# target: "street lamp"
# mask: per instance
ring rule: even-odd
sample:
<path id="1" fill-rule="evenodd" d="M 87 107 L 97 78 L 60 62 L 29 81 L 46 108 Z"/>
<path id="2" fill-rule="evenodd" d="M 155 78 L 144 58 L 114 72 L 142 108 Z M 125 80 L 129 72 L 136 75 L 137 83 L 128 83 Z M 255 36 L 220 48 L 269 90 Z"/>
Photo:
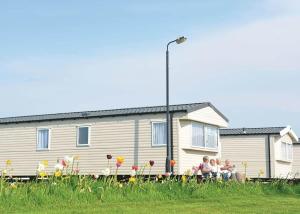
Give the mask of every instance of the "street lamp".
<path id="1" fill-rule="evenodd" d="M 167 147 L 166 166 L 166 172 L 170 172 L 171 170 L 170 162 L 171 158 L 171 145 L 170 141 L 171 137 L 170 125 L 170 121 L 169 102 L 169 45 L 175 42 L 178 44 L 180 44 L 186 41 L 186 37 L 182 36 L 183 37 L 180 37 L 175 40 L 171 41 L 167 44 L 166 57 L 166 139 Z"/>

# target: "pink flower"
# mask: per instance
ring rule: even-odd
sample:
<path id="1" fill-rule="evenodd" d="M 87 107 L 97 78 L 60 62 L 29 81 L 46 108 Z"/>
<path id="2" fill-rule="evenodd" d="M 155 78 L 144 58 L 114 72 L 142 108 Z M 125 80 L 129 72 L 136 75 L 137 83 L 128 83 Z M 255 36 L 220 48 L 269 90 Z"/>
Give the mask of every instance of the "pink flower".
<path id="1" fill-rule="evenodd" d="M 116 164 L 117 169 L 118 168 L 122 165 L 118 162 Z"/>
<path id="2" fill-rule="evenodd" d="M 138 166 L 134 166 L 136 165 L 132 166 L 132 170 L 138 171 L 136 170 L 138 170 Z"/>

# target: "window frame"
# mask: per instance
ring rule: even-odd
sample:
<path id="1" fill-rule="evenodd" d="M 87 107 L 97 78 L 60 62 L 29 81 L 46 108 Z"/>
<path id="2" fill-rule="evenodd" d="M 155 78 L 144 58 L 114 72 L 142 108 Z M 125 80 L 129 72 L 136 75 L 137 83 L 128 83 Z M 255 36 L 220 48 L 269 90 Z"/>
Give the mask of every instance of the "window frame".
<path id="1" fill-rule="evenodd" d="M 36 151 L 46 151 L 50 150 L 51 140 L 51 128 L 43 127 L 39 127 L 41 128 L 37 128 L 36 131 Z M 45 131 L 43 130 L 48 130 L 48 148 L 40 148 L 38 147 L 39 143 L 39 131 Z"/>
<path id="2" fill-rule="evenodd" d="M 76 128 L 76 147 L 89 147 L 91 144 L 91 125 L 78 125 Z M 79 132 L 80 128 L 88 128 L 88 143 L 86 144 L 79 144 L 80 130 Z"/>
<path id="3" fill-rule="evenodd" d="M 152 121 L 151 124 L 151 146 L 154 147 L 164 147 L 168 144 L 167 143 L 165 138 L 165 144 L 154 144 L 154 126 L 155 124 L 164 123 L 166 127 L 166 121 Z"/>
<path id="4" fill-rule="evenodd" d="M 195 121 L 192 121 L 191 123 L 190 130 L 191 142 L 191 146 L 192 148 L 196 148 L 204 150 L 213 151 L 218 151 L 219 147 L 219 128 L 216 126 L 199 122 Z M 204 147 L 202 146 L 193 145 L 193 124 L 198 124 L 202 125 L 203 129 L 203 133 Z M 209 147 L 207 145 L 207 136 L 206 131 L 207 133 L 207 127 L 215 128 L 217 131 L 216 146 L 215 148 Z"/>

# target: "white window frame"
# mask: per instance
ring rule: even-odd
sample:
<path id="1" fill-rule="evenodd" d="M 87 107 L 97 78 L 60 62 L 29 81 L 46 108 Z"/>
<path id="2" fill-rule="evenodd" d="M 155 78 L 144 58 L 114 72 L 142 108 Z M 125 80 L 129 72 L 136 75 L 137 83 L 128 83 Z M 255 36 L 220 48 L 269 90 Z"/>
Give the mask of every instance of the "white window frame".
<path id="1" fill-rule="evenodd" d="M 290 162 L 294 161 L 293 160 L 293 145 L 291 143 L 283 142 L 284 141 L 280 142 L 280 160 Z M 287 157 L 283 157 L 282 144 L 285 144 L 285 154 L 286 152 L 285 156 Z M 291 150 L 290 153 L 291 151 L 290 159 L 288 154 L 289 152 L 289 151 L 288 147 L 291 146 Z"/>
<path id="2" fill-rule="evenodd" d="M 151 124 L 151 143 L 152 147 L 165 147 L 167 145 L 167 141 L 165 144 L 156 144 L 152 143 L 154 142 L 154 134 L 153 136 L 154 124 L 157 124 L 162 123 L 166 124 L 166 121 L 152 121 Z"/>
<path id="3" fill-rule="evenodd" d="M 79 147 L 89 147 L 91 144 L 91 125 L 80 125 L 76 127 L 76 146 Z M 88 144 L 79 144 L 79 135 L 80 131 L 79 133 L 80 128 L 88 128 Z"/>
<path id="4" fill-rule="evenodd" d="M 191 142 L 190 144 L 192 148 L 196 148 L 204 150 L 214 151 L 218 151 L 219 147 L 219 128 L 216 126 L 211 125 L 194 121 L 192 121 L 190 127 L 191 127 L 190 130 Z M 203 133 L 204 147 L 202 146 L 193 145 L 193 124 L 199 124 L 203 126 Z M 207 145 L 207 141 L 206 128 L 209 127 L 216 128 L 217 130 L 217 137 L 216 141 L 217 144 L 215 148 L 209 147 Z"/>
<path id="5" fill-rule="evenodd" d="M 51 129 L 49 128 L 44 128 L 40 127 L 42 128 L 37 128 L 36 131 L 36 150 L 39 151 L 46 151 L 50 150 L 51 140 Z M 38 148 L 39 142 L 39 131 L 43 131 L 44 130 L 48 130 L 48 148 Z"/>

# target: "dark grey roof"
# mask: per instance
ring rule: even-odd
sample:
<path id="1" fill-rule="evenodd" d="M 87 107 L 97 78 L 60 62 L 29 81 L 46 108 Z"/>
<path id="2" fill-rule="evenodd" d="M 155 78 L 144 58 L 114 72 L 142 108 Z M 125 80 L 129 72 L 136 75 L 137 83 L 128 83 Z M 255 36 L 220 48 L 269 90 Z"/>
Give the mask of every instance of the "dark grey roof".
<path id="1" fill-rule="evenodd" d="M 279 134 L 281 130 L 282 130 L 287 127 L 264 127 L 262 128 L 236 128 L 224 129 L 220 129 L 220 134 L 221 136 L 232 135 L 256 135 L 273 134 Z"/>
<path id="2" fill-rule="evenodd" d="M 0 124 L 18 123 L 46 121 L 57 120 L 79 119 L 86 118 L 98 118 L 102 117 L 123 116 L 142 114 L 161 113 L 166 112 L 166 106 L 149 106 L 151 107 L 128 108 L 118 109 L 106 110 L 92 111 L 76 112 L 66 113 L 48 114 L 40 115 L 24 116 L 16 117 L 0 118 Z M 178 105 L 170 105 L 170 112 L 189 112 L 193 111 L 210 106 L 223 118 L 227 121 L 229 120 L 209 102 L 205 102 L 201 103 L 182 104 Z"/>

